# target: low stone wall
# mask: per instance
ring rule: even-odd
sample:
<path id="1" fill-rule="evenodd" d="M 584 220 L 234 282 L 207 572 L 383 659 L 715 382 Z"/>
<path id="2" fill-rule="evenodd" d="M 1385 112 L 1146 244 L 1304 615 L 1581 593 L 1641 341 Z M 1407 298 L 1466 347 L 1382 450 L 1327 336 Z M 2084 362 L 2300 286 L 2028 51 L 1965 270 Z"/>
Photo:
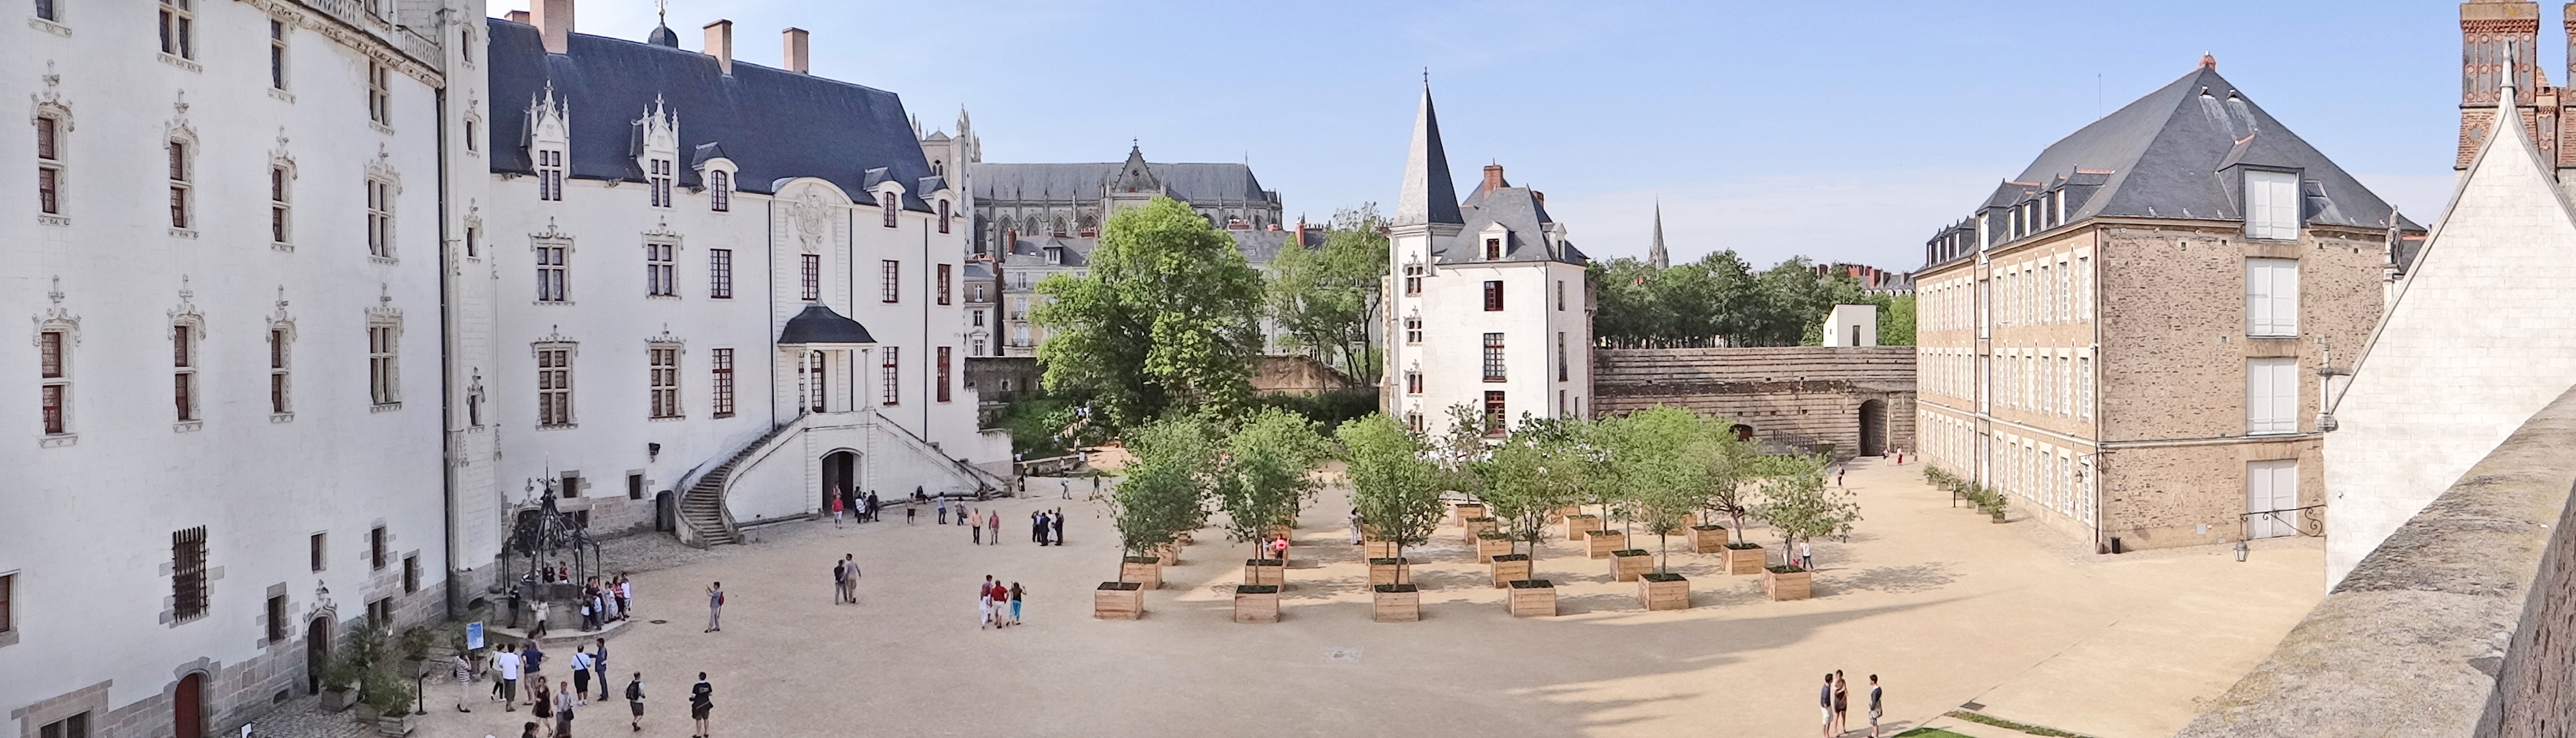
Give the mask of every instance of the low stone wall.
<path id="1" fill-rule="evenodd" d="M 1886 447 L 1915 449 L 1915 354 L 1913 346 L 1886 347 L 1774 347 L 1638 349 L 1594 349 L 1594 416 L 1605 416 L 1665 405 L 1718 415 L 1752 427 L 1757 439 L 1784 445 L 1833 444 L 1836 458 L 1849 458 L 1859 452 L 1862 405 L 1876 399 L 1883 414 Z"/>
<path id="2" fill-rule="evenodd" d="M 2576 521 L 2568 503 L 2576 481 L 2576 390 L 2568 391 L 2534 416 L 2366 557 L 2269 656 L 2178 734 L 2183 738 L 2262 736 L 2557 736 L 2576 721 L 2576 695 L 2568 682 L 2575 672 L 2576 600 L 2576 536 L 2560 533 Z"/>

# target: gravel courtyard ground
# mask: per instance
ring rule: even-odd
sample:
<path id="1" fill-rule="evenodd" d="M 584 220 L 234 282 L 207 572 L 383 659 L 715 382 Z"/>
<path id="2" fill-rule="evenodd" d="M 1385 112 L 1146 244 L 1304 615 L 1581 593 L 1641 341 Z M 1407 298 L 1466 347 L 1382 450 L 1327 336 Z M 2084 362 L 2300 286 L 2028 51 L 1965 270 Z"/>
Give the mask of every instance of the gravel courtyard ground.
<path id="1" fill-rule="evenodd" d="M 1815 600 L 1767 602 L 1755 577 L 1715 574 L 1714 557 L 1674 552 L 1672 562 L 1692 580 L 1693 609 L 1647 613 L 1636 606 L 1633 583 L 1611 583 L 1606 565 L 1561 542 L 1548 545 L 1537 567 L 1560 584 L 1561 617 L 1511 619 L 1452 526 L 1412 557 L 1424 605 L 1420 623 L 1372 623 L 1360 551 L 1345 543 L 1343 491 L 1327 489 L 1300 529 L 1278 624 L 1231 623 L 1229 597 L 1249 548 L 1203 530 L 1137 622 L 1090 619 L 1090 590 L 1118 570 L 1113 534 L 1097 503 L 1055 498 L 1052 480 L 1033 480 L 1032 497 L 992 503 L 1004 520 L 1001 545 L 970 546 L 964 528 L 901 521 L 836 529 L 826 520 L 755 529 L 757 541 L 635 576 L 644 619 L 611 644 L 616 684 L 641 669 L 650 698 L 644 736 L 689 736 L 685 692 L 699 670 L 717 686 L 713 735 L 1630 736 L 1815 736 L 1814 691 L 1823 671 L 1845 669 L 1859 703 L 1868 673 L 1886 682 L 1889 727 L 1958 723 L 1940 715 L 1972 700 L 1997 717 L 2108 738 L 2167 736 L 2253 664 L 2319 599 L 2321 552 L 2312 540 L 2264 541 L 2243 564 L 2222 547 L 2095 556 L 2032 524 L 1994 525 L 1922 483 L 1919 466 L 1861 460 L 1847 477 L 1866 516 L 1849 542 L 1819 543 Z M 433 688 L 423 738 L 515 737 L 525 716 L 482 701 L 458 715 L 451 685 Z M 986 573 L 1031 591 L 1024 627 L 978 631 L 973 592 Z M 577 735 L 627 735 L 625 704 L 610 701 L 578 708 Z M 832 605 L 828 570 L 846 552 L 864 565 L 860 605 Z M 1039 548 L 1027 541 L 1029 512 L 1062 506 L 1071 546 Z M 705 633 L 704 587 L 720 579 L 729 595 L 722 633 Z M 1751 540 L 1778 546 L 1757 526 Z"/>

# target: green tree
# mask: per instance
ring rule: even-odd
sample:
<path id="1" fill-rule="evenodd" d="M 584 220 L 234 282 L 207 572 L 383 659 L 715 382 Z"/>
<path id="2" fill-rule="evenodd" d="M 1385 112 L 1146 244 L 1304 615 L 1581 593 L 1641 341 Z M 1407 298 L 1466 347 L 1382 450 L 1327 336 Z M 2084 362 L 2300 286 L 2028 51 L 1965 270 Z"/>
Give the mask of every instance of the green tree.
<path id="1" fill-rule="evenodd" d="M 1691 524 L 1696 513 L 1708 504 L 1711 474 L 1716 468 L 1718 438 L 1709 431 L 1710 422 L 1688 409 L 1661 406 L 1598 422 L 1592 436 L 1601 453 L 1601 482 L 1625 519 L 1642 523 L 1659 538 L 1659 572 L 1668 571 L 1669 537 Z"/>
<path id="2" fill-rule="evenodd" d="M 1481 489 L 1481 496 L 1499 518 L 1511 522 L 1510 534 L 1518 544 L 1525 543 L 1534 569 L 1544 536 L 1549 513 L 1584 500 L 1589 463 L 1583 440 L 1585 422 L 1531 418 L 1482 457 L 1467 463 L 1466 468 Z"/>
<path id="3" fill-rule="evenodd" d="M 1299 509 L 1319 485 L 1311 473 L 1330 456 L 1330 445 L 1318 434 L 1310 420 L 1275 408 L 1265 408 L 1246 419 L 1224 442 L 1225 453 L 1217 465 L 1214 481 L 1215 497 L 1228 516 L 1227 527 L 1231 540 L 1255 544 L 1257 558 L 1266 558 L 1258 549 L 1266 531 L 1293 523 Z"/>
<path id="4" fill-rule="evenodd" d="M 1830 487 L 1823 481 L 1827 461 L 1822 455 L 1771 456 L 1760 487 L 1760 501 L 1752 506 L 1752 514 L 1766 521 L 1781 537 L 1784 557 L 1793 556 L 1796 543 L 1822 537 L 1844 537 L 1861 518 L 1857 504 L 1848 490 Z"/>
<path id="5" fill-rule="evenodd" d="M 1114 522 L 1121 537 L 1122 555 L 1145 555 L 1158 545 L 1175 541 L 1178 533 L 1203 527 L 1208 514 L 1205 504 L 1223 436 L 1215 421 L 1202 414 L 1162 420 L 1142 427 L 1129 434 L 1126 445 L 1135 457 L 1110 499 Z"/>
<path id="6" fill-rule="evenodd" d="M 1374 385 L 1382 375 L 1375 349 L 1368 341 L 1368 328 L 1377 321 L 1382 309 L 1381 283 L 1388 272 L 1389 249 L 1384 220 L 1369 203 L 1358 209 L 1337 212 L 1320 245 L 1311 249 L 1291 240 L 1273 260 L 1267 290 L 1268 311 L 1283 333 L 1282 343 L 1341 369 L 1361 385 Z"/>
<path id="7" fill-rule="evenodd" d="M 1881 306 L 1878 312 L 1878 344 L 1888 346 L 1915 346 L 1916 322 L 1916 297 L 1912 294 L 1891 296 L 1874 296 L 1870 298 Z"/>
<path id="8" fill-rule="evenodd" d="M 1106 222 L 1088 274 L 1051 276 L 1036 287 L 1042 298 L 1032 319 L 1050 335 L 1037 354 L 1045 366 L 1044 385 L 1052 391 L 1089 390 L 1115 424 L 1125 428 L 1162 415 L 1167 409 L 1238 408 L 1248 400 L 1251 362 L 1261 349 L 1258 322 L 1262 279 L 1237 250 L 1231 237 L 1213 228 L 1185 204 L 1160 196 L 1145 206 L 1118 212 Z"/>
<path id="9" fill-rule="evenodd" d="M 1394 542 L 1398 559 L 1406 547 L 1426 544 L 1445 511 L 1441 496 L 1450 475 L 1431 460 L 1435 453 L 1426 440 L 1382 412 L 1344 423 L 1334 434 L 1341 443 L 1356 506 L 1377 539 Z"/>

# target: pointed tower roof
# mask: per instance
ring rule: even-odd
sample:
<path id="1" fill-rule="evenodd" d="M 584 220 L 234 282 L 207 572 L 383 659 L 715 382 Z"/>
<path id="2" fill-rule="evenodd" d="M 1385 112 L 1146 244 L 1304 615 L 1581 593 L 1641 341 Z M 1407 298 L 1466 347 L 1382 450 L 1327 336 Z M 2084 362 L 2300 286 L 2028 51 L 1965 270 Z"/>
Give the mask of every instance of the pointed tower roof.
<path id="1" fill-rule="evenodd" d="M 1432 97 L 1426 80 L 1421 98 L 1416 125 L 1407 159 L 1397 207 L 1391 224 L 1399 226 L 1418 224 L 1462 224 L 1463 220 L 1438 129 Z"/>
<path id="2" fill-rule="evenodd" d="M 1141 153 L 1140 145 L 1131 143 L 1131 151 L 1117 173 L 1113 175 L 1108 185 L 1108 191 L 1113 194 L 1124 193 L 1157 193 L 1162 191 L 1162 183 Z"/>
<path id="3" fill-rule="evenodd" d="M 1669 268 L 1669 256 L 1664 241 L 1663 228 L 1660 215 L 1660 206 L 1659 202 L 1655 205 L 1652 242 L 1648 253 L 1648 260 L 1655 269 L 1660 270 Z"/>

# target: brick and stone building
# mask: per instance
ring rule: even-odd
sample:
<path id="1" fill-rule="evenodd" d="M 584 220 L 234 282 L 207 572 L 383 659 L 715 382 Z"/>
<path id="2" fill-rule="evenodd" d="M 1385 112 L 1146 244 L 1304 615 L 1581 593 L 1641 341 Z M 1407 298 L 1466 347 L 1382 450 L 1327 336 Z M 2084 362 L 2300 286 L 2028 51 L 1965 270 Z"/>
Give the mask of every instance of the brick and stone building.
<path id="1" fill-rule="evenodd" d="M 1917 448 L 1915 396 L 1918 373 L 1914 346 L 1785 347 L 1592 349 L 1594 414 L 1618 415 L 1658 406 L 1675 406 L 1727 418 L 1739 433 L 1779 451 L 1809 452 L 1827 448 L 1836 459 L 1883 455 L 1892 450 Z"/>
<path id="2" fill-rule="evenodd" d="M 2319 532 L 2317 506 L 2329 504 L 2317 445 L 2318 371 L 2332 355 L 2347 362 L 2379 319 L 2392 235 L 2421 231 L 2224 79 L 2206 56 L 2194 71 L 2049 146 L 2023 173 L 1999 186 L 1971 217 L 1943 229 L 1927 243 L 1926 266 L 1917 273 L 1919 366 L 1917 433 L 1928 462 L 2010 494 L 2020 513 L 2104 549 L 2162 547 Z"/>
<path id="3" fill-rule="evenodd" d="M 1498 164 L 1485 167 L 1482 182 L 1462 201 L 1455 194 L 1429 89 L 1425 86 L 1390 234 L 1390 250 L 1381 408 L 1415 428 L 1438 433 L 1447 431 L 1450 407 L 1465 406 L 1480 412 L 1491 432 L 1500 433 L 1524 415 L 1545 418 L 1588 418 L 1592 302 L 1585 269 L 1589 259 L 1566 238 L 1566 228 L 1546 213 L 1543 194 L 1529 187 L 1511 187 Z"/>

